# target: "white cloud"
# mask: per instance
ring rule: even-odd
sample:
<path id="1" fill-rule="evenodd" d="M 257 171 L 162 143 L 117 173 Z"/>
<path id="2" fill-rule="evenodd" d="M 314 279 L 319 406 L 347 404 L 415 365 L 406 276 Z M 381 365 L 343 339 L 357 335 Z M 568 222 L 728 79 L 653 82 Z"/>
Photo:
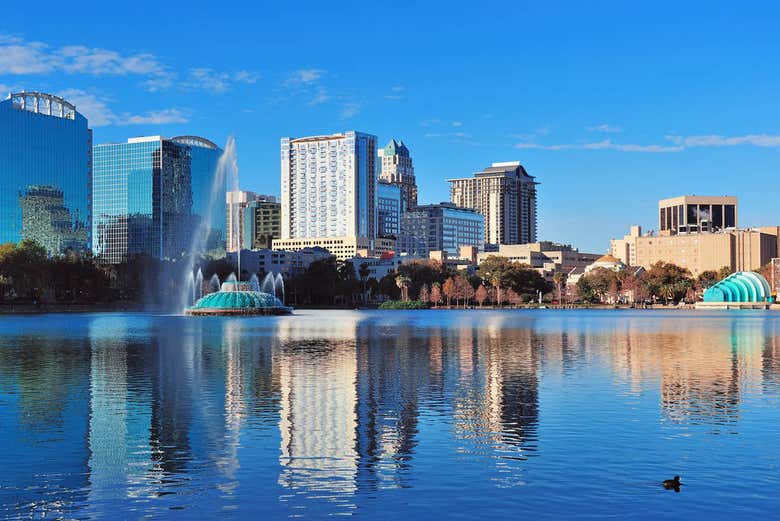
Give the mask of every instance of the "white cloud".
<path id="1" fill-rule="evenodd" d="M 15 36 L 0 35 L 0 74 L 26 75 L 63 73 L 99 76 L 138 76 L 146 79 L 140 83 L 147 90 L 153 92 L 167 90 L 175 85 L 187 89 L 199 89 L 223 92 L 236 83 L 255 83 L 257 79 L 256 74 L 243 70 L 231 73 L 215 71 L 209 68 L 194 68 L 181 75 L 174 72 L 151 53 L 123 53 L 108 49 L 87 47 L 83 45 L 70 45 L 55 47 L 43 42 L 27 41 Z"/>
<path id="2" fill-rule="evenodd" d="M 65 89 L 58 94 L 75 105 L 77 110 L 88 119 L 90 127 L 94 128 L 113 125 L 117 126 L 138 125 L 159 125 L 177 123 L 185 123 L 189 121 L 188 114 L 184 111 L 174 108 L 148 111 L 142 114 L 123 113 L 117 114 L 109 106 L 111 100 L 79 89 Z"/>
<path id="3" fill-rule="evenodd" d="M 430 132 L 425 134 L 425 138 L 457 138 L 468 139 L 472 136 L 468 133 L 459 131 L 457 132 Z"/>
<path id="4" fill-rule="evenodd" d="M 463 125 L 464 124 L 460 121 L 453 121 L 452 124 L 453 127 L 462 127 Z"/>
<path id="5" fill-rule="evenodd" d="M 661 153 L 676 152 L 684 149 L 682 146 L 669 146 L 652 144 L 650 145 L 628 144 L 614 143 L 610 140 L 602 140 L 604 141 L 578 144 L 565 144 L 545 145 L 529 142 L 518 143 L 514 147 L 518 149 L 534 149 L 555 151 L 560 150 L 612 150 L 628 152 Z"/>
<path id="6" fill-rule="evenodd" d="M 604 124 L 600 124 L 598 125 L 587 127 L 586 130 L 590 132 L 613 133 L 619 133 L 623 131 L 622 127 L 618 125 Z"/>
<path id="7" fill-rule="evenodd" d="M 325 71 L 318 69 L 299 69 L 290 74 L 284 83 L 288 86 L 297 86 L 306 85 L 318 82 L 325 74 Z"/>
<path id="8" fill-rule="evenodd" d="M 361 104 L 357 102 L 347 102 L 343 107 L 341 113 L 341 119 L 347 119 L 352 118 L 358 114 L 361 108 Z"/>
<path id="9" fill-rule="evenodd" d="M 780 147 L 780 135 L 754 134 L 739 136 L 705 135 L 689 136 L 668 135 L 664 137 L 671 142 L 687 148 L 702 147 L 724 147 L 748 145 L 763 147 Z"/>

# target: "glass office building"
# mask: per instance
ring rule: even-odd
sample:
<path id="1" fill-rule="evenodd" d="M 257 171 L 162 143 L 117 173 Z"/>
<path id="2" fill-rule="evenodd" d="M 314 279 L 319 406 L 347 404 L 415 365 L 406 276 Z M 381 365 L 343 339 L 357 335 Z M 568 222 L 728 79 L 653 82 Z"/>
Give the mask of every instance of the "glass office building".
<path id="1" fill-rule="evenodd" d="M 429 255 L 431 251 L 446 251 L 449 257 L 458 257 L 460 246 L 475 246 L 483 250 L 485 237 L 484 224 L 484 217 L 474 210 L 458 207 L 451 203 L 418 206 L 413 210 L 403 213 L 401 221 L 401 231 L 397 244 L 398 252 L 424 257 Z"/>
<path id="2" fill-rule="evenodd" d="M 377 236 L 381 238 L 397 238 L 400 231 L 400 223 L 402 204 L 402 190 L 400 186 L 381 181 L 377 183 Z"/>
<path id="3" fill-rule="evenodd" d="M 105 263 L 120 263 L 132 256 L 142 254 L 161 259 L 177 257 L 188 249 L 193 230 L 191 216 L 192 200 L 191 147 L 157 136 L 128 139 L 128 143 L 103 144 L 94 147 L 93 198 L 93 251 Z"/>
<path id="4" fill-rule="evenodd" d="M 86 118 L 76 111 L 75 106 L 60 97 L 38 92 L 21 92 L 12 94 L 0 104 L 0 243 L 18 242 L 24 239 L 36 239 L 52 254 L 59 254 L 68 249 L 85 250 L 89 248 L 90 190 L 92 163 L 92 134 Z"/>
<path id="5" fill-rule="evenodd" d="M 225 216 L 226 212 L 225 194 L 228 190 L 227 179 L 220 179 L 221 186 L 214 186 L 219 160 L 223 152 L 221 148 L 208 139 L 196 136 L 178 136 L 170 140 L 190 147 L 191 163 L 192 205 L 192 216 L 194 229 L 198 230 L 201 222 L 206 219 L 209 223 L 206 229 L 208 236 L 206 243 L 206 249 L 225 248 L 226 228 Z"/>

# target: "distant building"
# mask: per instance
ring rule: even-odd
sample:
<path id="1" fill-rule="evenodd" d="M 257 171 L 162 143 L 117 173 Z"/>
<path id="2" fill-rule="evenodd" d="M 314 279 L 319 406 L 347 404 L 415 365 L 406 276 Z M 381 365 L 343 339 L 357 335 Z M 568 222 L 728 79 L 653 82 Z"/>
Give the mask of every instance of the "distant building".
<path id="1" fill-rule="evenodd" d="M 226 210 L 226 204 L 223 195 L 227 189 L 227 179 L 219 179 L 218 164 L 223 151 L 219 146 L 207 139 L 196 136 L 179 136 L 171 139 L 173 142 L 188 146 L 190 150 L 191 163 L 192 207 L 193 230 L 197 233 L 207 233 L 208 237 L 205 242 L 206 249 L 225 248 L 226 222 L 224 218 Z M 204 227 L 200 226 L 203 221 L 209 221 Z M 220 185 L 215 186 L 218 181 Z"/>
<path id="2" fill-rule="evenodd" d="M 494 163 L 483 171 L 475 173 L 473 178 L 449 179 L 451 201 L 459 207 L 475 209 L 484 216 L 485 242 L 491 244 L 524 244 L 536 241 L 537 229 L 537 194 L 535 177 L 529 175 L 519 162 Z"/>
<path id="3" fill-rule="evenodd" d="M 500 245 L 496 251 L 480 253 L 478 257 L 478 264 L 491 256 L 499 256 L 504 257 L 511 261 L 528 265 L 535 269 L 547 279 L 552 280 L 553 275 L 557 272 L 567 273 L 578 268 L 583 270 L 602 256 L 602 254 L 584 253 L 568 244 L 560 244 L 548 241 L 514 245 Z"/>
<path id="4" fill-rule="evenodd" d="M 315 247 L 311 248 L 305 248 L 295 252 L 272 250 L 266 248 L 256 249 L 241 249 L 241 270 L 250 273 L 261 275 L 269 273 L 281 273 L 284 278 L 291 278 L 301 274 L 310 267 L 313 262 L 330 258 L 334 255 L 323 248 Z M 237 252 L 229 252 L 226 257 L 228 261 L 237 267 Z"/>
<path id="5" fill-rule="evenodd" d="M 401 186 L 390 184 L 380 180 L 377 185 L 377 237 L 396 239 L 399 235 L 402 210 L 403 207 Z"/>
<path id="6" fill-rule="evenodd" d="M 308 248 L 320 247 L 328 250 L 339 260 L 347 260 L 358 255 L 366 257 L 375 256 L 394 251 L 396 247 L 396 241 L 392 239 L 380 238 L 370 240 L 360 237 L 351 236 L 347 237 L 328 237 L 293 239 L 274 239 L 273 244 L 273 250 L 298 251 Z"/>
<path id="7" fill-rule="evenodd" d="M 134 255 L 143 254 L 160 259 L 177 257 L 188 250 L 192 237 L 192 224 L 191 147 L 159 136 L 130 138 L 126 143 L 101 144 L 93 148 L 93 218 L 92 223 L 93 251 L 105 263 L 119 263 Z"/>
<path id="8" fill-rule="evenodd" d="M 255 220 L 254 210 L 252 211 L 253 217 L 247 218 L 246 209 L 253 203 L 277 203 L 276 196 L 257 194 L 251 191 L 236 190 L 227 192 L 225 197 L 226 205 L 226 252 L 235 252 L 241 247 L 246 247 L 252 244 L 254 239 L 252 235 L 255 230 Z M 271 216 L 269 224 L 274 220 Z"/>
<path id="9" fill-rule="evenodd" d="M 273 240 L 280 238 L 281 232 L 281 203 L 267 200 L 256 200 L 248 203 L 243 210 L 244 223 L 243 246 L 246 249 L 268 249 L 272 248 Z"/>
<path id="10" fill-rule="evenodd" d="M 26 238 L 34 239 L 42 243 L 50 254 L 59 254 L 67 248 L 88 249 L 90 244 L 90 193 L 92 174 L 92 132 L 89 128 L 87 119 L 79 113 L 74 105 L 59 97 L 43 93 L 25 91 L 11 94 L 0 105 L 0 243 L 18 242 Z"/>
<path id="11" fill-rule="evenodd" d="M 384 182 L 398 186 L 401 190 L 403 210 L 410 209 L 417 205 L 418 192 L 412 159 L 409 151 L 406 145 L 401 141 L 392 140 L 382 149 L 380 149 L 378 153 L 381 160 L 381 170 L 380 179 Z"/>
<path id="12" fill-rule="evenodd" d="M 461 246 L 474 246 L 481 248 L 484 243 L 484 217 L 475 210 L 458 207 L 451 203 L 439 203 L 441 204 L 422 205 L 403 213 L 401 220 L 401 231 L 396 247 L 399 252 L 415 256 L 428 257 L 431 251 L 446 251 L 449 256 L 458 257 Z"/>
<path id="13" fill-rule="evenodd" d="M 693 195 L 672 198 L 659 201 L 659 235 L 672 235 L 688 233 L 700 233 L 715 232 L 726 229 L 736 229 L 738 225 L 737 204 L 737 198 L 732 196 L 698 196 Z"/>

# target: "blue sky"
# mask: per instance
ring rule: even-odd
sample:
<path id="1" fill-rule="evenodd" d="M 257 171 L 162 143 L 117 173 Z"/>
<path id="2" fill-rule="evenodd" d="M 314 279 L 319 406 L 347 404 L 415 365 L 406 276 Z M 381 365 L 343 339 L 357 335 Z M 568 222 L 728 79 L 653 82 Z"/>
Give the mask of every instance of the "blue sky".
<path id="1" fill-rule="evenodd" d="M 655 229 L 657 199 L 690 193 L 739 195 L 741 226 L 780 224 L 777 207 L 780 166 L 780 39 L 777 35 L 780 4 L 768 2 L 648 2 L 641 6 L 634 2 L 400 2 L 255 2 L 164 4 L 158 2 L 106 3 L 37 3 L 34 9 L 5 9 L 0 24 L 0 90 L 41 90 L 66 95 L 90 118 L 97 143 L 153 134 L 198 134 L 223 144 L 229 134 L 236 135 L 243 188 L 277 194 L 279 185 L 279 138 L 356 129 L 378 135 L 382 145 L 391 137 L 402 138 L 412 150 L 422 202 L 448 200 L 447 178 L 472 174 L 495 161 L 519 160 L 539 180 L 539 238 L 572 243 L 586 251 L 605 251 L 610 238 L 624 234 L 632 222 Z"/>

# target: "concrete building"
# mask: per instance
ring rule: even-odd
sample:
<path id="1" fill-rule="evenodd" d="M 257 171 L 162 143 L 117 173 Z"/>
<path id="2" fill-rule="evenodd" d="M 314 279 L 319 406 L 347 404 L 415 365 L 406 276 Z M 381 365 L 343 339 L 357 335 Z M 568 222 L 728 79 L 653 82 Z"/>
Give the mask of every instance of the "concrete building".
<path id="1" fill-rule="evenodd" d="M 391 139 L 384 149 L 380 149 L 378 153 L 381 163 L 381 170 L 380 179 L 385 182 L 397 186 L 401 189 L 402 199 L 402 210 L 405 211 L 416 206 L 418 193 L 412 160 L 409 150 L 403 142 Z"/>
<path id="2" fill-rule="evenodd" d="M 519 263 L 528 265 L 535 269 L 550 281 L 555 273 L 561 271 L 568 273 L 577 268 L 584 270 L 589 265 L 600 258 L 603 254 L 583 253 L 570 245 L 560 244 L 548 241 L 534 243 L 511 245 L 500 245 L 497 251 L 480 253 L 477 257 L 477 262 L 480 263 L 490 256 L 500 256 Z"/>
<path id="3" fill-rule="evenodd" d="M 226 193 L 226 228 L 227 232 L 226 241 L 226 252 L 236 252 L 239 248 L 248 246 L 254 239 L 250 236 L 254 230 L 254 226 L 246 227 L 247 223 L 254 224 L 252 219 L 247 220 L 246 215 L 246 209 L 253 203 L 277 203 L 276 196 L 257 194 L 251 191 L 235 190 Z"/>
<path id="4" fill-rule="evenodd" d="M 400 233 L 400 224 L 403 205 L 402 200 L 402 191 L 400 186 L 388 183 L 380 180 L 377 185 L 377 237 L 396 239 Z"/>
<path id="5" fill-rule="evenodd" d="M 281 273 L 284 278 L 290 278 L 302 274 L 314 262 L 332 257 L 334 255 L 323 248 L 312 247 L 293 252 L 287 251 L 272 250 L 267 248 L 255 249 L 241 249 L 241 270 L 251 273 L 263 274 L 272 273 Z M 238 263 L 237 252 L 231 252 L 226 255 L 227 260 L 236 267 Z"/>
<path id="6" fill-rule="evenodd" d="M 281 204 L 277 202 L 265 199 L 250 201 L 243 210 L 243 228 L 244 232 L 243 237 L 243 248 L 248 249 L 255 249 L 272 248 L 273 240 L 279 238 L 281 234 Z"/>
<path id="7" fill-rule="evenodd" d="M 536 181 L 530 176 L 519 162 L 494 163 L 483 171 L 475 173 L 473 178 L 449 179 L 451 201 L 459 207 L 475 209 L 484 216 L 485 232 L 485 242 L 491 244 L 523 244 L 536 242 L 537 224 L 536 218 L 537 198 Z"/>
<path id="8" fill-rule="evenodd" d="M 50 254 L 58 254 L 71 247 L 84 251 L 90 246 L 92 170 L 92 132 L 89 128 L 87 119 L 79 113 L 74 105 L 59 97 L 44 93 L 23 91 L 11 94 L 0 103 L 0 221 L 0 243 L 17 242 L 27 238 L 38 240 L 45 246 Z"/>
<path id="9" fill-rule="evenodd" d="M 376 237 L 376 136 L 350 131 L 338 134 L 281 140 L 281 182 L 282 222 L 281 239 L 311 239 L 333 237 L 357 237 L 371 241 Z"/>
<path id="10" fill-rule="evenodd" d="M 273 239 L 273 250 L 298 251 L 307 248 L 319 247 L 327 249 L 339 260 L 347 260 L 360 254 L 365 257 L 375 256 L 394 251 L 396 242 L 392 239 L 378 238 L 374 240 L 370 240 L 360 237 L 351 236 L 347 237 L 328 237 L 293 239 Z"/>
<path id="11" fill-rule="evenodd" d="M 698 233 L 715 232 L 726 229 L 734 229 L 738 228 L 737 198 L 732 196 L 701 196 L 691 195 L 666 199 L 659 201 L 659 235 L 672 235 L 688 233 Z"/>
<path id="12" fill-rule="evenodd" d="M 411 210 L 403 213 L 401 220 L 401 232 L 396 246 L 399 252 L 420 257 L 427 257 L 431 251 L 444 250 L 449 256 L 457 257 L 461 246 L 474 246 L 481 248 L 484 243 L 484 217 L 474 209 L 462 208 L 450 203 L 435 204 L 418 206 Z"/>

